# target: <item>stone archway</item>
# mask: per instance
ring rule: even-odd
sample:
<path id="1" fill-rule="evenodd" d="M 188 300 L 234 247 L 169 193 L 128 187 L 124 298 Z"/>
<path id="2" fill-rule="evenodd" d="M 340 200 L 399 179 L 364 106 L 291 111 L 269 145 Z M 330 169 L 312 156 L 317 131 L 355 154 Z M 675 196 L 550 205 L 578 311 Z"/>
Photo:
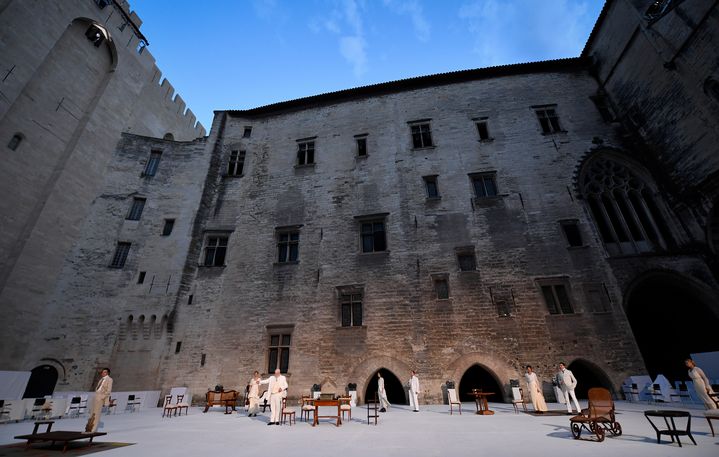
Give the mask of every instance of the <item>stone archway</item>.
<path id="1" fill-rule="evenodd" d="M 363 361 L 357 365 L 348 378 L 348 382 L 355 382 L 359 385 L 357 391 L 363 395 L 367 393 L 372 381 L 376 384 L 376 372 L 384 368 L 399 379 L 400 383 L 404 386 L 403 379 L 409 380 L 411 368 L 409 365 L 397 359 L 383 355 L 379 356 L 369 356 Z M 364 398 L 358 398 L 358 402 L 364 402 Z M 404 404 L 407 404 L 406 399 Z"/>
<path id="2" fill-rule="evenodd" d="M 366 383 L 367 386 L 364 397 L 365 399 L 369 398 L 372 399 L 377 391 L 378 387 L 378 380 L 377 373 L 380 373 L 384 379 L 385 385 L 385 390 L 390 404 L 408 404 L 407 392 L 399 378 L 389 370 L 385 368 L 381 368 L 375 372 Z"/>
<path id="3" fill-rule="evenodd" d="M 494 401 L 508 401 L 510 397 L 509 379 L 520 379 L 520 371 L 517 367 L 513 367 L 504 361 L 512 359 L 509 355 L 498 355 L 489 351 L 485 352 L 476 352 L 463 355 L 450 364 L 447 368 L 444 374 L 444 379 L 455 382 L 456 386 L 461 390 L 461 381 L 470 368 L 477 366 L 489 373 L 489 374 L 496 384 L 498 397 Z"/>
<path id="4" fill-rule="evenodd" d="M 487 397 L 488 401 L 493 402 L 504 402 L 503 389 L 500 383 L 493 372 L 480 364 L 476 364 L 469 367 L 462 376 L 457 387 L 460 401 L 465 402 L 469 402 L 474 401 L 474 397 L 467 394 L 474 389 L 481 389 L 485 392 L 494 392 L 494 395 Z"/>
<path id="5" fill-rule="evenodd" d="M 48 395 L 52 395 L 58 380 L 58 371 L 54 366 L 45 364 L 36 367 L 31 370 L 31 375 L 29 379 L 24 393 L 22 398 L 40 398 Z"/>
<path id="6" fill-rule="evenodd" d="M 578 399 L 588 399 L 588 389 L 595 387 L 602 387 L 607 389 L 611 392 L 613 396 L 616 394 L 614 386 L 606 372 L 593 363 L 583 359 L 576 359 L 570 363 L 567 367 L 572 372 L 578 383 L 575 392 Z"/>
<path id="7" fill-rule="evenodd" d="M 635 280 L 629 288 L 624 301 L 626 314 L 648 371 L 652 378 L 661 373 L 671 381 L 686 379 L 687 375 L 683 360 L 692 353 L 715 351 L 719 350 L 719 341 L 716 337 L 716 330 L 719 326 L 719 311 L 716 305 L 718 297 L 700 282 L 671 271 L 654 271 L 646 273 Z"/>

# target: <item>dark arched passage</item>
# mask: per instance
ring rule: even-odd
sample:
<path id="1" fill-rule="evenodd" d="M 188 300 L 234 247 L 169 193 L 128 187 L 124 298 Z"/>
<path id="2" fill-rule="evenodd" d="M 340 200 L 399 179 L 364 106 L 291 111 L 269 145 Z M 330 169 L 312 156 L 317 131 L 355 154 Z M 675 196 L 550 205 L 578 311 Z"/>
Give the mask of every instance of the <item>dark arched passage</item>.
<path id="1" fill-rule="evenodd" d="M 40 398 L 52 394 L 56 385 L 58 378 L 58 372 L 55 367 L 48 365 L 41 365 L 31 370 L 31 375 L 22 398 Z"/>
<path id="2" fill-rule="evenodd" d="M 606 373 L 595 365 L 584 360 L 578 359 L 569 364 L 568 369 L 572 372 L 578 383 L 575 392 L 578 399 L 588 399 L 588 389 L 595 387 L 602 387 L 607 389 L 614 394 L 614 388 L 609 378 Z"/>
<path id="3" fill-rule="evenodd" d="M 692 353 L 715 351 L 719 350 L 719 340 L 716 336 L 716 330 L 719 326 L 719 316 L 712 310 L 709 299 L 702 294 L 693 284 L 678 275 L 666 272 L 657 272 L 639 280 L 631 289 L 625 302 L 627 316 L 648 371 L 652 378 L 661 373 L 671 381 L 687 379 L 687 371 L 682 361 Z"/>
<path id="4" fill-rule="evenodd" d="M 373 399 L 378 390 L 378 380 L 377 373 L 379 372 L 384 379 L 385 389 L 387 393 L 388 401 L 392 404 L 406 404 L 408 403 L 405 389 L 401 382 L 392 372 L 384 368 L 382 368 L 374 372 L 367 385 L 364 399 Z"/>
<path id="5" fill-rule="evenodd" d="M 480 365 L 476 364 L 465 371 L 459 383 L 458 390 L 461 401 L 466 402 L 474 401 L 474 397 L 467 394 L 474 389 L 481 389 L 486 392 L 492 392 L 495 394 L 488 397 L 488 401 L 493 402 L 503 402 L 504 399 L 502 394 L 503 390 L 493 373 Z"/>

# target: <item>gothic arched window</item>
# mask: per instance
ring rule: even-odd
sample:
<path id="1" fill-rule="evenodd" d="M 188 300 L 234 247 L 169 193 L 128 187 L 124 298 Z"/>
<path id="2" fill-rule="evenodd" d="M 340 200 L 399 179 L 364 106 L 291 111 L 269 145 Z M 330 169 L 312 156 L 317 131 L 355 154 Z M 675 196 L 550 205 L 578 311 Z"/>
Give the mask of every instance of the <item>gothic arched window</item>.
<path id="1" fill-rule="evenodd" d="M 603 241 L 610 255 L 634 254 L 666 249 L 671 236 L 664 220 L 655 188 L 648 174 L 637 167 L 606 154 L 601 154 L 591 159 L 585 165 L 580 178 L 580 190 L 588 206 Z"/>

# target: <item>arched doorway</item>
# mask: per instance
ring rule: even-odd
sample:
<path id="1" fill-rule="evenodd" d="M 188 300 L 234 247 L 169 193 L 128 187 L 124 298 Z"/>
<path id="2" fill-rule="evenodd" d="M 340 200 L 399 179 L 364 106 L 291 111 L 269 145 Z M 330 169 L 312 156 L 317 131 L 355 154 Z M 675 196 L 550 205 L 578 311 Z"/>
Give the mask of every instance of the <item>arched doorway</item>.
<path id="1" fill-rule="evenodd" d="M 460 401 L 467 402 L 474 401 L 474 397 L 467 394 L 473 389 L 481 389 L 486 392 L 494 392 L 494 395 L 488 397 L 488 401 L 493 402 L 503 402 L 504 400 L 502 393 L 503 389 L 492 372 L 477 363 L 466 370 L 459 383 L 458 390 Z"/>
<path id="2" fill-rule="evenodd" d="M 656 272 L 638 280 L 631 288 L 625 301 L 626 314 L 649 373 L 653 378 L 661 373 L 672 382 L 687 379 L 687 371 L 682 361 L 692 353 L 715 351 L 719 350 L 719 341 L 716 337 L 716 330 L 719 326 L 719 317 L 710 304 L 711 300 L 689 281 L 676 274 L 668 272 Z"/>
<path id="3" fill-rule="evenodd" d="M 40 398 L 52 394 L 58 379 L 58 372 L 55 367 L 48 365 L 41 365 L 31 370 L 31 375 L 22 398 Z"/>
<path id="4" fill-rule="evenodd" d="M 568 369 L 572 372 L 578 383 L 575 392 L 578 399 L 588 399 L 588 389 L 595 387 L 602 387 L 607 389 L 614 394 L 614 388 L 609 378 L 604 371 L 595 365 L 584 360 L 578 359 L 569 364 Z"/>
<path id="5" fill-rule="evenodd" d="M 379 372 L 384 379 L 385 389 L 387 393 L 388 401 L 392 404 L 408 404 L 406 393 L 405 389 L 400 380 L 390 371 L 384 368 L 382 368 L 374 372 L 367 385 L 364 398 L 367 399 L 373 399 L 378 387 L 378 380 L 377 373 Z"/>

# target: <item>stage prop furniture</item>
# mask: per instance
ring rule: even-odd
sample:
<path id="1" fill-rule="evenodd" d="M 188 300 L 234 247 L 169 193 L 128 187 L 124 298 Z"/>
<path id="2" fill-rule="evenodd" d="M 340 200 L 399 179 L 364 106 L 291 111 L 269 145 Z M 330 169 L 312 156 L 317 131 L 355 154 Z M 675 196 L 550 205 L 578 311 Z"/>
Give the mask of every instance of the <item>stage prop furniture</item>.
<path id="1" fill-rule="evenodd" d="M 620 424 L 616 421 L 615 414 L 615 406 L 609 390 L 602 388 L 591 388 L 588 392 L 588 397 L 589 407 L 581 411 L 581 413 L 570 418 L 570 427 L 574 438 L 579 439 L 583 430 L 596 435 L 597 441 L 601 442 L 605 439 L 606 432 L 610 432 L 613 436 L 618 436 L 622 434 L 622 429 Z"/>
<path id="2" fill-rule="evenodd" d="M 462 414 L 461 409 L 461 402 L 460 402 L 455 388 L 449 388 L 448 390 L 447 388 L 448 397 L 448 401 L 450 405 L 450 414 L 453 415 L 453 407 L 457 405 L 460 416 Z"/>
<path id="3" fill-rule="evenodd" d="M 284 424 L 287 417 L 290 426 L 294 421 L 296 425 L 296 420 L 295 411 L 291 409 L 287 408 L 287 399 L 283 397 L 282 402 L 281 419 L 281 423 Z"/>
<path id="4" fill-rule="evenodd" d="M 374 425 L 377 425 L 379 414 L 379 404 L 376 391 L 372 399 L 366 399 L 367 413 L 367 424 L 369 425 L 371 419 L 374 419 Z"/>
<path id="5" fill-rule="evenodd" d="M 515 413 L 518 414 L 519 412 L 519 405 L 523 406 L 522 407 L 524 412 L 527 412 L 526 401 L 523 395 L 523 389 L 519 387 L 512 387 L 512 391 L 513 397 L 512 404 L 514 408 Z"/>
<path id="6" fill-rule="evenodd" d="M 318 425 L 320 418 L 331 418 L 336 419 L 336 426 L 340 426 L 342 424 L 341 420 L 341 416 L 340 401 L 337 399 L 331 399 L 322 398 L 314 400 L 314 404 L 315 410 L 314 415 L 313 426 Z M 319 407 L 332 407 L 336 408 L 337 414 L 335 415 L 327 415 L 319 416 Z M 321 394 L 324 396 L 333 394 Z"/>
<path id="7" fill-rule="evenodd" d="M 351 420 L 352 408 L 352 396 L 346 396 L 344 397 L 339 397 L 341 415 L 343 420 L 346 412 L 348 415 L 348 420 L 352 421 Z"/>
<path id="8" fill-rule="evenodd" d="M 493 415 L 494 411 L 490 410 L 488 406 L 488 402 L 487 397 L 495 394 L 492 392 L 484 392 L 480 389 L 473 389 L 470 393 L 469 391 L 467 395 L 474 396 L 477 410 L 476 413 L 478 415 Z"/>
<path id="9" fill-rule="evenodd" d="M 83 440 L 89 438 L 88 446 L 92 445 L 93 439 L 94 437 L 107 435 L 107 433 L 103 432 L 86 433 L 74 431 L 49 431 L 44 433 L 35 433 L 27 435 L 23 435 L 15 436 L 14 439 L 18 439 L 27 440 L 26 449 L 30 448 L 31 444 L 35 442 L 52 442 L 53 446 L 56 442 L 60 442 L 64 443 L 63 449 L 63 453 L 67 451 L 68 445 L 71 441 Z"/>
<path id="10" fill-rule="evenodd" d="M 311 412 L 313 415 L 315 410 L 314 405 L 314 398 L 304 396 L 301 400 L 301 420 L 305 420 L 305 416 L 307 421 L 309 421 L 309 416 Z"/>
<path id="11" fill-rule="evenodd" d="M 176 396 L 176 401 L 177 399 L 175 406 L 177 411 L 177 415 L 181 417 L 182 409 L 184 409 L 187 416 L 189 409 L 189 403 L 184 401 L 184 399 L 185 395 L 181 394 Z"/>
<path id="12" fill-rule="evenodd" d="M 164 403 L 162 417 L 170 417 L 177 412 L 177 406 L 173 404 L 172 403 L 172 395 L 166 395 L 164 398 Z"/>
<path id="13" fill-rule="evenodd" d="M 218 406 L 225 407 L 225 414 L 231 414 L 231 411 L 236 411 L 236 406 L 239 394 L 236 390 L 221 390 L 219 391 L 208 391 L 206 395 L 206 406 L 203 412 L 207 412 L 211 406 Z"/>
<path id="14" fill-rule="evenodd" d="M 691 416 L 688 411 L 674 410 L 648 410 L 643 413 L 655 431 L 657 436 L 657 443 L 661 443 L 661 435 L 669 435 L 673 443 L 676 436 L 676 443 L 681 447 L 682 447 L 679 436 L 688 436 L 696 446 L 696 442 L 691 433 Z M 686 428 L 682 430 L 677 429 L 675 420 L 679 418 L 686 418 L 687 422 Z M 667 429 L 659 429 L 657 425 L 651 420 L 652 417 L 663 419 Z"/>

